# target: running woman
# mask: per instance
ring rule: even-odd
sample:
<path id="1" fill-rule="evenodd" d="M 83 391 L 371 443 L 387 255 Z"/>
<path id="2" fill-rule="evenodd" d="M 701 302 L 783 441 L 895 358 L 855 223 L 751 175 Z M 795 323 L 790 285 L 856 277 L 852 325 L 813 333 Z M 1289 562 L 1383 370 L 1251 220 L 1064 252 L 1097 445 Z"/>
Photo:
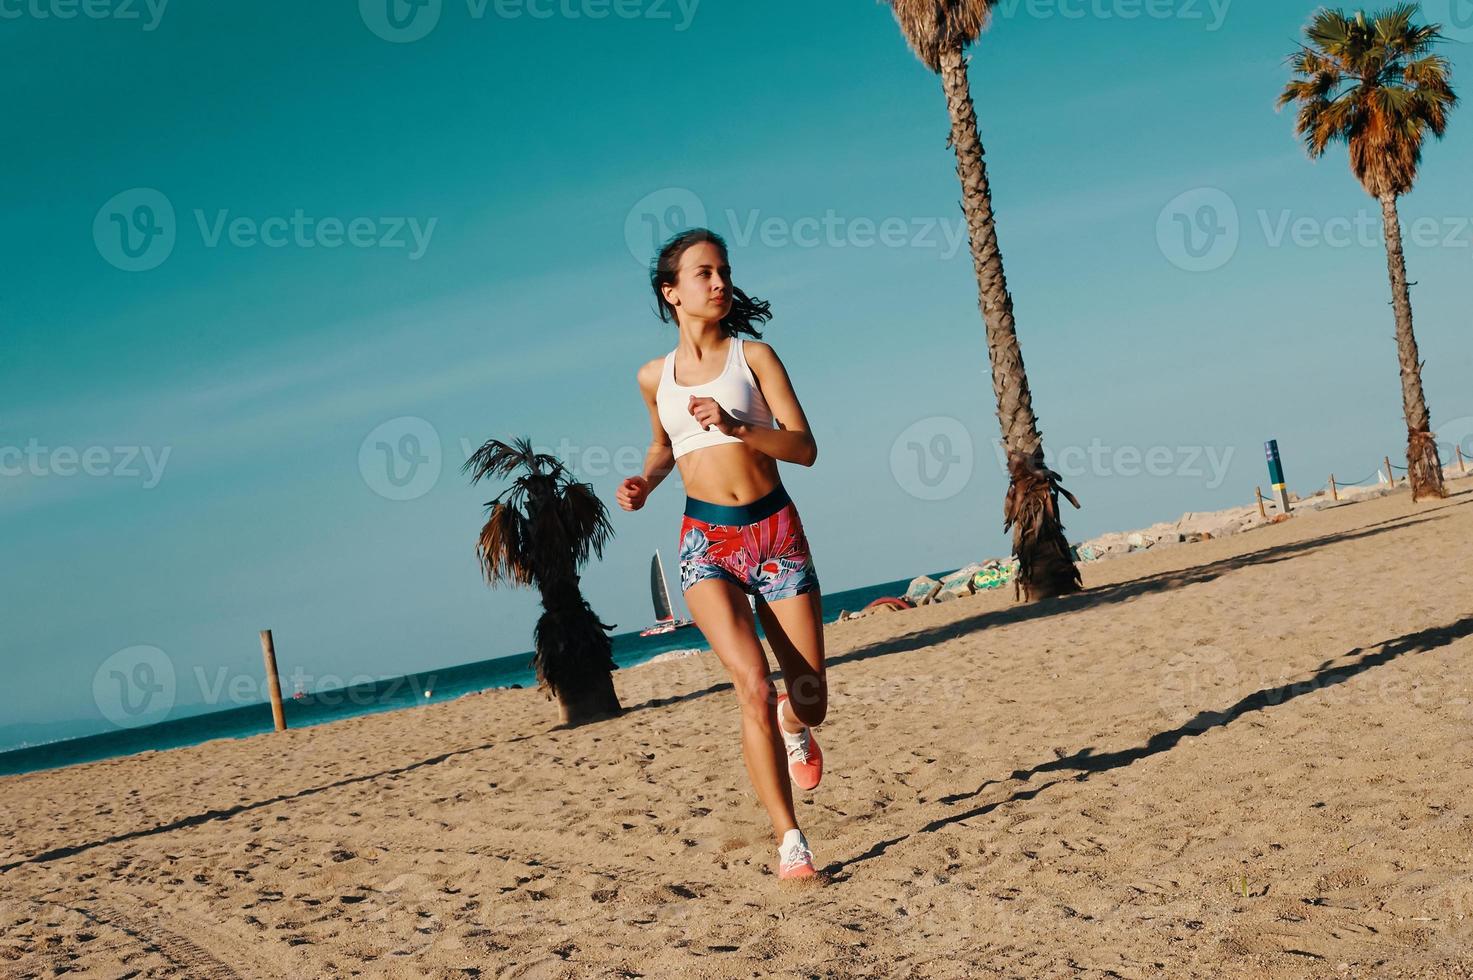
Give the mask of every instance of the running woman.
<path id="1" fill-rule="evenodd" d="M 742 747 L 749 778 L 769 815 L 779 846 L 778 875 L 784 879 L 813 877 L 816 870 L 808 843 L 796 822 L 791 783 L 809 791 L 819 784 L 824 760 L 811 730 L 825 719 L 827 700 L 820 586 L 800 518 L 778 475 L 778 460 L 812 467 L 817 455 L 816 444 L 782 362 L 768 344 L 744 339 L 761 337 L 754 325 L 771 319 L 770 304 L 749 297 L 733 283 L 725 242 L 710 230 L 698 229 L 677 235 L 661 249 L 650 275 L 660 319 L 678 324 L 678 344 L 672 352 L 643 366 L 636 377 L 651 418 L 653 437 L 642 475 L 623 480 L 616 499 L 628 512 L 642 508 L 650 494 L 677 465 L 687 494 L 679 541 L 680 586 L 690 613 L 731 677 L 740 706 Z M 777 697 L 752 615 L 754 611 L 776 656 L 788 693 Z"/>

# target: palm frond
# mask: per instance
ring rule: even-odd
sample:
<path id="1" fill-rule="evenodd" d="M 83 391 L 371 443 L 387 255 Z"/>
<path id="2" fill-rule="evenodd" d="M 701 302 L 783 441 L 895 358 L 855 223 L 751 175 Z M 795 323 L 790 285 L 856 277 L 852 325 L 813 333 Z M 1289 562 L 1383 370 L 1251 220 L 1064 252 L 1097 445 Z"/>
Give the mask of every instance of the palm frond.
<path id="1" fill-rule="evenodd" d="M 608 517 L 608 511 L 596 495 L 591 485 L 584 483 L 570 483 L 563 492 L 562 507 L 570 533 L 577 546 L 575 556 L 576 561 L 580 566 L 591 557 L 602 557 L 603 549 L 613 537 L 613 527 Z"/>
<path id="2" fill-rule="evenodd" d="M 900 30 L 919 59 L 933 71 L 940 72 L 940 58 L 943 51 L 962 49 L 977 39 L 989 24 L 996 0 L 880 0 L 890 6 Z"/>
<path id="3" fill-rule="evenodd" d="M 471 455 L 463 466 L 461 471 L 471 473 L 472 484 L 489 477 L 505 477 L 527 462 L 532 454 L 530 446 L 525 439 L 519 440 L 513 445 L 491 438 Z"/>
<path id="4" fill-rule="evenodd" d="M 1278 98 L 1278 108 L 1297 103 L 1296 131 L 1312 157 L 1321 156 L 1334 141 L 1349 144 L 1352 169 L 1367 191 L 1376 196 L 1407 193 L 1415 183 L 1426 133 L 1440 137 L 1446 132 L 1448 111 L 1456 104 L 1447 60 L 1430 52 L 1441 39 L 1438 25 L 1417 24 L 1418 4 L 1401 3 L 1368 18 L 1363 12 L 1351 17 L 1339 10 L 1321 9 L 1305 29 L 1305 44 L 1287 60 L 1293 74 Z"/>
<path id="5" fill-rule="evenodd" d="M 524 518 L 518 509 L 498 502 L 493 508 L 479 535 L 476 551 L 479 565 L 488 584 L 493 587 L 505 580 L 521 586 L 533 584 L 532 570 L 526 558 L 525 546 L 527 534 Z"/>

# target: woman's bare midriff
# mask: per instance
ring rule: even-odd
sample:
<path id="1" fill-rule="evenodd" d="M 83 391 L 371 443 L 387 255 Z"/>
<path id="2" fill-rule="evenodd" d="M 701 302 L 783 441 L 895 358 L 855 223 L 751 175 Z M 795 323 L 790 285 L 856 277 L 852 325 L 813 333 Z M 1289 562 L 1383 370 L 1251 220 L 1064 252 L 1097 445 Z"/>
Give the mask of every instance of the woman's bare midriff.
<path id="1" fill-rule="evenodd" d="M 696 450 L 685 455 L 676 461 L 687 496 L 713 503 L 730 506 L 739 506 L 759 500 L 776 488 L 780 481 L 776 460 L 742 443 L 725 443 Z"/>

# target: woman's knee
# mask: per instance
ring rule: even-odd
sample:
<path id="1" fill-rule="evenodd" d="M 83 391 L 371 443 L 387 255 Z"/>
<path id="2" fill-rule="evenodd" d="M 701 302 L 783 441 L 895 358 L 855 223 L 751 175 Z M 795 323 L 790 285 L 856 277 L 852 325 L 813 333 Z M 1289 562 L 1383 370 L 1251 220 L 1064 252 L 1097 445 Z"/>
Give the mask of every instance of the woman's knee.
<path id="1" fill-rule="evenodd" d="M 744 719 L 749 718 L 766 724 L 771 720 L 776 698 L 775 685 L 765 674 L 752 674 L 735 680 L 734 684 Z"/>

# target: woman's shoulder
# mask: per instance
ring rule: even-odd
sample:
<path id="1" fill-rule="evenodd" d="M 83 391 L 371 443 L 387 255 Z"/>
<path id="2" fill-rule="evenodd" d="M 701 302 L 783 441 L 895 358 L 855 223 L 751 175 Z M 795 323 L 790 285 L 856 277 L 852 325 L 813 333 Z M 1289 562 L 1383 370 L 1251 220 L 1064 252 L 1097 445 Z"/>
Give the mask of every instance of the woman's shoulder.
<path id="1" fill-rule="evenodd" d="M 777 356 L 771 345 L 766 342 L 747 338 L 740 338 L 742 342 L 742 353 L 750 362 L 754 357 L 758 363 L 772 363 L 777 360 Z"/>
<path id="2" fill-rule="evenodd" d="M 668 358 L 668 354 L 650 360 L 642 364 L 637 371 L 637 379 L 641 389 L 653 390 L 657 387 L 661 379 L 665 363 Z"/>

